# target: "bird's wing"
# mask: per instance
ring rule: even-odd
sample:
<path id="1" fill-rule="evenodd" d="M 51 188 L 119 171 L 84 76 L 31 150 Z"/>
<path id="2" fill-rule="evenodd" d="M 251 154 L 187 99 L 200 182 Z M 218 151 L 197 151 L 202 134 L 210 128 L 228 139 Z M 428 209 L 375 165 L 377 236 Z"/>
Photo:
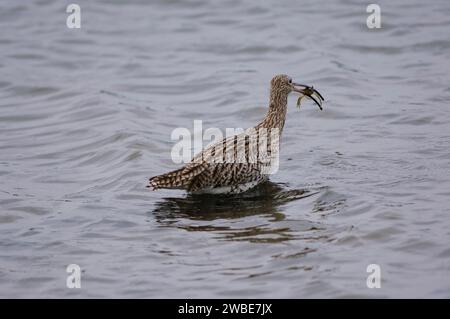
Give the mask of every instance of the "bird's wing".
<path id="1" fill-rule="evenodd" d="M 193 157 L 191 161 L 183 167 L 171 172 L 150 178 L 150 186 L 154 189 L 163 188 L 173 188 L 186 189 L 193 191 L 206 187 L 214 187 L 239 184 L 253 181 L 261 177 L 261 167 L 270 163 L 271 157 L 271 148 L 265 143 L 270 143 L 270 141 L 265 140 L 259 131 L 249 129 L 240 134 L 228 137 L 219 142 L 211 144 L 199 153 Z"/>
<path id="2" fill-rule="evenodd" d="M 207 167 L 193 163 L 188 163 L 187 165 L 179 169 L 160 175 L 150 178 L 148 187 L 150 187 L 154 190 L 161 188 L 165 188 L 180 189 L 188 188 L 192 181 L 194 177 L 202 173 Z"/>
<path id="3" fill-rule="evenodd" d="M 279 146 L 271 143 L 271 136 L 266 134 L 261 133 L 261 131 L 250 128 L 239 134 L 225 138 L 221 141 L 209 145 L 204 149 L 193 157 L 191 163 L 195 163 L 199 164 L 204 162 L 208 163 L 251 164 L 263 164 L 267 162 L 275 146 Z"/>

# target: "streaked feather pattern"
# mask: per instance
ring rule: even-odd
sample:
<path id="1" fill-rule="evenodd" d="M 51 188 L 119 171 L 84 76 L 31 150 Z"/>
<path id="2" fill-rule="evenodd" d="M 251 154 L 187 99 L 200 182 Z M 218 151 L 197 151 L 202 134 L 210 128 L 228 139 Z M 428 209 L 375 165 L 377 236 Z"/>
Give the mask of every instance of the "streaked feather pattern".
<path id="1" fill-rule="evenodd" d="M 269 109 L 264 119 L 257 125 L 244 131 L 240 134 L 228 137 L 219 142 L 209 145 L 199 153 L 194 156 L 192 160 L 183 167 L 168 173 L 150 178 L 150 182 L 148 186 L 154 190 L 162 188 L 177 189 L 184 189 L 190 192 L 204 192 L 217 193 L 221 192 L 232 193 L 242 192 L 268 179 L 267 167 L 273 164 L 273 159 L 279 155 L 279 139 L 283 130 L 286 116 L 288 95 L 292 90 L 292 81 L 287 75 L 278 75 L 273 78 L 271 82 Z"/>

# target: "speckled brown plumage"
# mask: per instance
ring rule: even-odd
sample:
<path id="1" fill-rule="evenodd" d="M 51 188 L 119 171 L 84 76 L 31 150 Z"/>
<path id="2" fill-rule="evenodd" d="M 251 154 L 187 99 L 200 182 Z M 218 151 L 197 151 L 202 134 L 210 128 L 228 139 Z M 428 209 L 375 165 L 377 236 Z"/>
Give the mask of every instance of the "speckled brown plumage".
<path id="1" fill-rule="evenodd" d="M 154 190 L 161 188 L 184 189 L 190 192 L 227 193 L 239 193 L 255 186 L 268 178 L 267 168 L 273 164 L 274 158 L 278 156 L 279 146 L 277 137 L 281 137 L 285 122 L 287 107 L 287 99 L 290 92 L 294 91 L 311 98 L 321 108 L 323 97 L 311 87 L 294 83 L 291 78 L 286 75 L 277 75 L 271 80 L 269 109 L 264 119 L 257 125 L 240 134 L 226 138 L 219 142 L 208 146 L 183 167 L 171 172 L 150 178 L 148 187 Z M 260 149 L 266 141 L 266 152 L 261 152 Z"/>

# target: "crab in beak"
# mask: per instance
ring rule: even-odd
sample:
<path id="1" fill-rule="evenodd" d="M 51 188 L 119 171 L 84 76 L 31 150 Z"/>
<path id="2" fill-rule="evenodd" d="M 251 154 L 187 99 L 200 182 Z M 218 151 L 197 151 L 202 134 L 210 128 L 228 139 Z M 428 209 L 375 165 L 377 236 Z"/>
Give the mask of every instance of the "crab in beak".
<path id="1" fill-rule="evenodd" d="M 320 93 L 315 89 L 314 90 L 313 86 L 309 86 L 301 84 L 296 83 L 292 83 L 292 89 L 293 91 L 301 94 L 297 101 L 297 106 L 300 107 L 301 100 L 306 96 L 313 100 L 322 111 L 322 103 L 324 99 Z"/>

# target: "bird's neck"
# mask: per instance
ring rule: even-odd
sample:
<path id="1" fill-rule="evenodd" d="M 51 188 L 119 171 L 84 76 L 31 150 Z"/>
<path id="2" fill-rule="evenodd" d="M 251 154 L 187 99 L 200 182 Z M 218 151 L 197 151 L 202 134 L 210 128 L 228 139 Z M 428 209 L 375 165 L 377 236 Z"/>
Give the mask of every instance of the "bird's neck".
<path id="1" fill-rule="evenodd" d="M 277 94 L 271 91 L 269 109 L 265 117 L 262 122 L 258 125 L 259 127 L 270 128 L 278 128 L 281 132 L 284 127 L 287 109 L 287 95 L 281 94 Z"/>

